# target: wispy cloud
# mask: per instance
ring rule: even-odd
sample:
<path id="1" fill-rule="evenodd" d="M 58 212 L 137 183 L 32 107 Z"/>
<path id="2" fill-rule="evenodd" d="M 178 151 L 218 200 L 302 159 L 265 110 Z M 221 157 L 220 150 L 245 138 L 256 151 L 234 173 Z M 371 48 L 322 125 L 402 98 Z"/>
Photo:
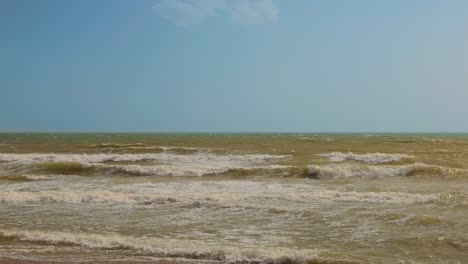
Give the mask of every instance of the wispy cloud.
<path id="1" fill-rule="evenodd" d="M 228 15 L 232 21 L 241 24 L 264 24 L 277 22 L 279 18 L 279 13 L 278 9 L 272 0 L 161 0 L 152 7 L 163 18 L 181 27 L 186 27 L 202 23 L 209 18 L 218 15 Z"/>

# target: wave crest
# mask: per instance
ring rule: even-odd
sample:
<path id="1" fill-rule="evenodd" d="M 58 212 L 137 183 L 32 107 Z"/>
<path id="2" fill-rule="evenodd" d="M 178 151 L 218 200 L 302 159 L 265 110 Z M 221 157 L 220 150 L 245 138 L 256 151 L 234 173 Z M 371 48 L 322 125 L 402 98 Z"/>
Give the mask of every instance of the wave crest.
<path id="1" fill-rule="evenodd" d="M 325 154 L 318 154 L 321 156 L 327 157 L 330 161 L 335 162 L 339 162 L 351 160 L 356 161 L 360 161 L 368 163 L 375 163 L 373 164 L 381 163 L 385 163 L 397 161 L 403 159 L 408 159 L 413 158 L 413 156 L 404 154 L 398 154 L 378 153 L 356 154 L 350 152 L 348 153 L 336 152 Z"/>
<path id="2" fill-rule="evenodd" d="M 27 231 L 23 230 L 0 230 L 0 237 L 17 239 L 22 241 L 39 242 L 53 244 L 72 244 L 86 247 L 92 249 L 128 249 L 143 253 L 161 257 L 196 259 L 217 260 L 229 263 L 238 262 L 281 263 L 304 263 L 317 261 L 321 260 L 318 250 L 311 249 L 303 250 L 297 250 L 279 247 L 263 248 L 258 248 L 254 246 L 224 245 L 205 243 L 197 241 L 179 240 L 151 237 L 141 237 L 125 236 L 117 234 L 107 234 L 103 235 L 99 234 L 59 232 Z"/>
<path id="3" fill-rule="evenodd" d="M 94 190 L 85 190 L 75 191 L 71 190 L 53 191 L 19 191 L 9 190 L 0 192 L 0 203 L 54 202 L 65 203 L 105 203 L 117 205 L 126 204 L 157 204 L 177 203 L 184 206 L 201 205 L 221 207 L 268 209 L 273 207 L 279 209 L 289 211 L 289 207 L 282 207 L 274 203 L 260 203 L 256 201 L 284 201 L 303 204 L 329 201 L 342 202 L 386 203 L 395 204 L 405 204 L 422 203 L 446 200 L 452 197 L 440 194 L 416 194 L 396 192 L 346 192 L 334 190 L 319 190 L 281 189 L 276 189 L 275 194 L 268 189 L 256 193 L 242 189 L 235 185 L 225 185 L 225 188 L 215 191 L 199 186 L 193 186 L 189 189 L 194 193 L 189 193 L 187 189 L 179 189 L 173 186 L 166 186 L 166 192 L 157 189 L 150 193 L 129 192 Z"/>
<path id="4" fill-rule="evenodd" d="M 406 165 L 382 166 L 363 166 L 344 164 L 332 164 L 320 166 L 318 165 L 308 165 L 307 175 L 322 179 L 335 179 L 355 177 L 374 178 L 378 178 L 394 176 L 406 176 L 418 173 L 425 172 L 435 169 L 440 169 L 437 166 L 420 163 L 414 163 L 416 164 Z"/>
<path id="5" fill-rule="evenodd" d="M 285 155 L 270 155 L 266 154 L 250 155 L 218 155 L 210 154 L 188 155 L 183 155 L 160 153 L 128 154 L 110 154 L 106 153 L 94 154 L 57 154 L 53 153 L 49 154 L 38 153 L 20 154 L 12 154 L 0 153 L 0 162 L 7 162 L 31 163 L 46 162 L 66 162 L 89 163 L 121 162 L 154 161 L 164 163 L 219 163 L 252 164 L 264 163 L 281 160 L 291 156 Z"/>
<path id="6" fill-rule="evenodd" d="M 9 173 L 23 173 L 29 170 L 55 174 L 62 174 L 66 175 L 75 174 L 106 173 L 116 173 L 136 175 L 181 176 L 198 176 L 229 172 L 229 171 L 236 170 L 275 169 L 289 167 L 270 163 L 282 160 L 291 156 L 281 155 L 218 155 L 207 153 L 200 153 L 192 155 L 183 155 L 163 153 L 126 154 L 46 154 L 34 153 L 36 154 L 0 154 L 0 162 L 4 162 L 1 171 L 8 170 Z"/>

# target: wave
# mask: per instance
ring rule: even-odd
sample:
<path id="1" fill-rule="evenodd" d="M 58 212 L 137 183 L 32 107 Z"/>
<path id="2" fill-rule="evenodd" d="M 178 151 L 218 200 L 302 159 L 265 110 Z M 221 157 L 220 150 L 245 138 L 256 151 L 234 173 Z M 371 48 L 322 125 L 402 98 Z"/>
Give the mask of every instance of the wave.
<path id="1" fill-rule="evenodd" d="M 129 193 L 105 191 L 100 190 L 92 191 L 80 191 L 78 192 L 69 190 L 71 191 L 41 191 L 37 192 L 15 191 L 2 191 L 0 194 L 0 202 L 5 203 L 45 202 L 52 202 L 77 203 L 102 203 L 125 204 L 156 204 L 154 203 L 162 204 L 171 203 L 176 201 L 175 199 L 157 195 L 141 194 L 143 195 Z"/>
<path id="2" fill-rule="evenodd" d="M 17 181 L 35 181 L 52 180 L 56 178 L 54 176 L 40 175 L 8 175 L 4 176 L 0 176 L 0 180 Z"/>
<path id="3" fill-rule="evenodd" d="M 394 176 L 405 176 L 427 172 L 432 174 L 434 172 L 438 172 L 442 169 L 438 166 L 419 163 L 409 165 L 377 166 L 365 166 L 346 164 L 330 164 L 321 166 L 317 165 L 309 165 L 307 173 L 309 175 L 321 179 L 334 179 L 355 177 L 374 178 L 378 178 Z"/>
<path id="4" fill-rule="evenodd" d="M 100 165 L 101 168 L 107 168 L 111 171 L 121 171 L 128 174 L 146 176 L 184 176 L 201 176 L 225 173 L 232 172 L 247 171 L 251 172 L 255 170 L 274 170 L 278 169 L 289 168 L 289 166 L 276 165 L 254 166 L 247 167 L 239 166 L 213 166 L 193 165 L 183 166 L 179 165 L 175 166 L 171 165 L 157 165 L 153 166 L 133 165 Z"/>
<path id="5" fill-rule="evenodd" d="M 199 153 L 203 154 L 204 153 L 208 153 L 212 151 L 212 149 L 208 148 L 189 147 L 169 146 L 160 146 L 160 148 L 163 152 L 167 153 L 184 154 L 194 154 Z"/>
<path id="6" fill-rule="evenodd" d="M 142 143 L 101 143 L 97 144 L 93 144 L 88 147 L 99 149 L 123 149 L 146 150 L 152 150 L 158 152 L 172 153 L 181 154 L 192 154 L 200 152 L 209 152 L 212 150 L 209 148 L 187 147 L 171 146 L 163 146 L 149 145 Z"/>
<path id="7" fill-rule="evenodd" d="M 223 208 L 236 208 L 275 209 L 288 211 L 292 208 L 282 207 L 276 203 L 268 203 L 270 201 L 306 204 L 320 202 L 360 202 L 371 203 L 404 204 L 423 203 L 453 199 L 444 194 L 417 194 L 394 192 L 358 192 L 354 191 L 346 192 L 331 190 L 315 190 L 305 191 L 298 189 L 277 190 L 274 194 L 268 186 L 263 186 L 267 190 L 255 192 L 248 190 L 243 190 L 234 185 L 232 186 L 234 190 L 229 190 L 228 185 L 223 189 L 215 191 L 196 185 L 190 187 L 190 193 L 185 189 L 173 189 L 166 185 L 166 192 L 158 188 L 151 193 L 146 193 L 99 190 L 80 190 L 44 191 L 20 191 L 8 190 L 0 192 L 0 203 L 7 203 L 56 202 L 63 203 L 106 203 L 118 205 L 127 204 L 142 204 L 146 205 L 153 204 L 157 205 L 162 204 L 175 203 L 186 206 L 213 206 Z M 258 200 L 267 202 L 258 204 Z"/>
<path id="8" fill-rule="evenodd" d="M 330 161 L 335 162 L 347 161 L 349 160 L 360 161 L 368 163 L 385 163 L 397 161 L 403 159 L 409 159 L 414 157 L 409 155 L 403 154 L 398 154 L 378 153 L 356 154 L 349 152 L 350 153 L 332 152 L 334 153 L 322 154 L 318 154 L 321 156 L 327 157 Z"/>
<path id="9" fill-rule="evenodd" d="M 250 155 L 219 155 L 209 154 L 187 155 L 183 155 L 160 153 L 128 154 L 112 154 L 108 153 L 92 154 L 57 154 L 53 153 L 49 154 L 38 153 L 22 154 L 10 154 L 0 153 L 0 162 L 7 162 L 31 163 L 46 162 L 66 162 L 89 163 L 120 162 L 154 161 L 167 164 L 170 163 L 219 163 L 242 164 L 256 164 L 282 160 L 291 156 L 287 155 L 270 155 L 266 154 Z"/>
<path id="10" fill-rule="evenodd" d="M 146 176 L 175 176 L 179 177 L 200 176 L 229 173 L 233 173 L 237 175 L 251 174 L 257 171 L 261 172 L 266 170 L 270 171 L 290 168 L 289 166 L 277 165 L 253 165 L 249 166 L 224 164 L 212 165 L 183 164 L 179 165 L 140 165 L 136 164 L 122 165 L 100 164 L 101 163 L 92 164 L 94 163 L 85 164 L 69 162 L 52 163 L 39 163 L 34 165 L 33 171 L 42 173 L 64 175 L 123 175 Z"/>
<path id="11" fill-rule="evenodd" d="M 0 154 L 0 161 L 4 163 L 1 167 L 0 172 L 22 174 L 29 171 L 68 175 L 73 174 L 88 174 L 99 173 L 112 174 L 116 173 L 136 175 L 181 176 L 198 176 L 229 172 L 235 170 L 249 170 L 286 168 L 287 166 L 278 165 L 269 163 L 282 160 L 291 156 L 279 155 L 216 155 L 208 153 L 200 153 L 193 155 L 183 155 L 162 153 L 128 154 L 48 154 L 33 153 L 35 154 Z M 143 164 L 135 164 L 135 162 L 146 162 Z M 133 163 L 131 164 L 118 164 L 120 163 Z"/>
<path id="12" fill-rule="evenodd" d="M 253 245 L 246 245 L 210 243 L 192 240 L 180 240 L 152 237 L 141 237 L 127 236 L 116 234 L 105 234 L 58 232 L 31 231 L 21 230 L 0 230 L 0 236 L 6 239 L 15 239 L 23 241 L 46 243 L 55 245 L 60 244 L 70 244 L 77 245 L 91 249 L 124 249 L 133 250 L 140 253 L 161 257 L 172 258 L 181 258 L 203 260 L 215 260 L 230 263 L 248 262 L 269 263 L 303 263 L 321 261 L 328 261 L 325 263 L 335 263 L 332 259 L 319 257 L 320 251 L 313 249 L 292 249 L 281 247 L 267 247 L 263 248 Z M 335 260 L 340 263 L 344 261 Z"/>
<path id="13" fill-rule="evenodd" d="M 131 143 L 127 144 L 123 143 L 98 143 L 100 144 L 96 144 L 90 145 L 90 147 L 97 148 L 137 148 L 158 148 L 157 146 L 145 145 L 147 144 L 139 143 Z"/>

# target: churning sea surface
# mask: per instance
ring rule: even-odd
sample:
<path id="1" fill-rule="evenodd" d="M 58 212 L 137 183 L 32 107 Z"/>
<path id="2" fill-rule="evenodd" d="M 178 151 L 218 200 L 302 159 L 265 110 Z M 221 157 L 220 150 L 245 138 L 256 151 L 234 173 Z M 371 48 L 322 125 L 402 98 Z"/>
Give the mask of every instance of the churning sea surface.
<path id="1" fill-rule="evenodd" d="M 63 134 L 22 134 L 0 134 L 0 257 L 27 260 L 74 262 L 111 261 L 145 262 L 164 261 L 208 263 L 468 263 L 468 135 L 458 134 Z"/>

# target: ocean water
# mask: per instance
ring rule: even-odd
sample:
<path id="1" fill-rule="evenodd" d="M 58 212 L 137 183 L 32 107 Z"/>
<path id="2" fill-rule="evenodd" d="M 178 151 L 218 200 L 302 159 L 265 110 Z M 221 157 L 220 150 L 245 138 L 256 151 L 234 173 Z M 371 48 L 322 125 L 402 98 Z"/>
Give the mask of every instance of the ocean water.
<path id="1" fill-rule="evenodd" d="M 458 134 L 0 134 L 0 257 L 35 260 L 72 262 L 85 261 L 138 261 L 173 260 L 177 262 L 234 263 L 468 263 L 468 135 Z"/>

